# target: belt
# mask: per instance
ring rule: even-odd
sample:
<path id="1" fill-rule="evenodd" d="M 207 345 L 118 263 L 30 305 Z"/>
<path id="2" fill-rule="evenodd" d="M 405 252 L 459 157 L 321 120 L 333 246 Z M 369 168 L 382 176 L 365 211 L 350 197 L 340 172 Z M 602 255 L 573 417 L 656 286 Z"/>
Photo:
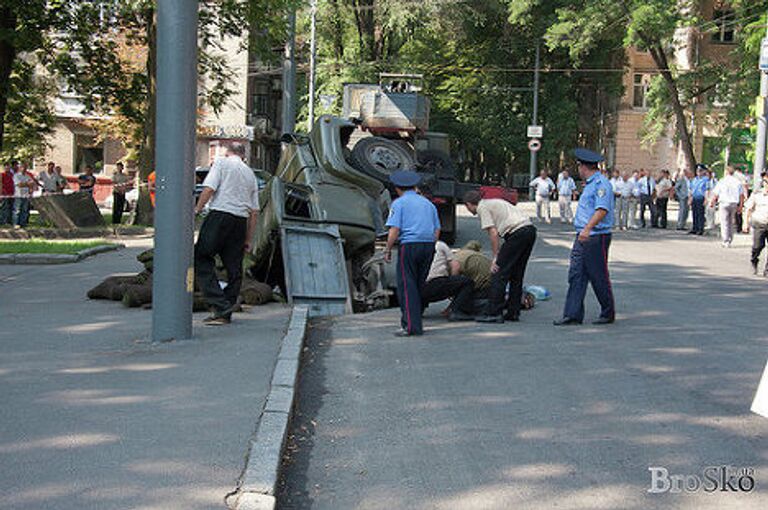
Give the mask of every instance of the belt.
<path id="1" fill-rule="evenodd" d="M 535 225 L 528 223 L 524 224 L 522 224 L 517 226 L 513 229 L 502 236 L 506 241 L 512 234 L 513 234 L 525 228 L 530 227 L 535 229 Z"/>

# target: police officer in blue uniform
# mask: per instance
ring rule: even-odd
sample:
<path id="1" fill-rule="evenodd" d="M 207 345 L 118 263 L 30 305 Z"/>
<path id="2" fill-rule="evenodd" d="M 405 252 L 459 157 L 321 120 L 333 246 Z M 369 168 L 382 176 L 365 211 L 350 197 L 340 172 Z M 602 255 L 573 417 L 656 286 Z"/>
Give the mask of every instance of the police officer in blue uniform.
<path id="1" fill-rule="evenodd" d="M 578 235 L 571 252 L 569 274 L 569 287 L 562 318 L 553 322 L 557 326 L 582 324 L 584 317 L 584 301 L 588 282 L 591 284 L 601 307 L 601 315 L 592 324 L 609 324 L 615 321 L 615 304 L 608 269 L 608 253 L 611 240 L 611 230 L 614 223 L 614 196 L 611 183 L 598 169 L 598 163 L 603 161 L 603 157 L 595 152 L 581 148 L 574 151 L 580 176 L 585 180 L 586 184 L 579 201 L 574 223 Z"/>
<path id="2" fill-rule="evenodd" d="M 435 251 L 435 243 L 440 234 L 440 224 L 437 210 L 431 202 L 416 192 L 416 187 L 420 181 L 420 176 L 413 171 L 397 171 L 390 175 L 390 181 L 394 186 L 398 197 L 392 204 L 386 225 L 389 229 L 385 257 L 387 263 L 391 262 L 391 253 L 394 245 L 399 240 L 398 256 L 396 272 L 397 280 L 398 299 L 401 311 L 401 330 L 395 333 L 396 336 L 414 336 L 423 334 L 422 321 L 423 306 L 421 297 L 432 262 Z"/>

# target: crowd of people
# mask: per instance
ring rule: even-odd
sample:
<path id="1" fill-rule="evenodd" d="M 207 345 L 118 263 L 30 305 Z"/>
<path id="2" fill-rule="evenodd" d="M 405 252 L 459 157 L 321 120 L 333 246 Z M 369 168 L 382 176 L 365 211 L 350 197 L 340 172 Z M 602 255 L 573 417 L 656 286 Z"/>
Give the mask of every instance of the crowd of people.
<path id="1" fill-rule="evenodd" d="M 38 191 L 43 195 L 62 194 L 71 186 L 62 172 L 62 168 L 54 162 L 47 163 L 46 168 L 36 175 L 29 169 L 28 165 L 16 159 L 5 164 L 0 176 L 2 183 L 0 190 L 0 226 L 8 225 L 17 228 L 25 228 L 29 222 L 32 196 Z M 122 162 L 118 162 L 112 178 L 113 191 L 113 210 L 112 223 L 119 224 L 122 220 L 122 215 L 126 207 L 126 193 L 134 187 L 134 178 L 126 173 Z M 83 173 L 78 176 L 76 181 L 77 185 L 72 191 L 84 192 L 93 197 L 97 182 L 94 167 L 86 164 Z"/>

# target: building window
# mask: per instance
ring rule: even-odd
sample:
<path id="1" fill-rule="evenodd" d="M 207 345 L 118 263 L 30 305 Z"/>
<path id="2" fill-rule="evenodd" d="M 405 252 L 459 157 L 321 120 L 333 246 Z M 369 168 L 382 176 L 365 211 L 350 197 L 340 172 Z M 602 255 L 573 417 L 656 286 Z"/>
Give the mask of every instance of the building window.
<path id="1" fill-rule="evenodd" d="M 633 79 L 633 107 L 638 108 L 647 108 L 647 95 L 651 80 L 651 74 L 635 73 Z"/>
<path id="2" fill-rule="evenodd" d="M 736 20 L 735 12 L 732 10 L 715 10 L 713 16 L 713 23 L 714 23 L 712 40 L 716 43 L 734 43 Z"/>

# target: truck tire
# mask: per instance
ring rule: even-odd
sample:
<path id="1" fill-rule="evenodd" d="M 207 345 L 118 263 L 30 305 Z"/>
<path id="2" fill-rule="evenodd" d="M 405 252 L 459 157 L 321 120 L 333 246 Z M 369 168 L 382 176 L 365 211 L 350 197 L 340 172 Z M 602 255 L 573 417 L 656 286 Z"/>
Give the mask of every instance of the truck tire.
<path id="1" fill-rule="evenodd" d="M 422 151 L 417 153 L 417 159 L 421 172 L 434 174 L 437 178 L 448 179 L 454 179 L 456 175 L 456 168 L 449 155 L 442 151 L 430 149 Z"/>
<path id="2" fill-rule="evenodd" d="M 415 160 L 409 151 L 396 142 L 380 137 L 374 136 L 360 139 L 351 151 L 350 162 L 354 168 L 384 183 L 388 183 L 391 173 L 400 170 L 415 170 Z"/>

